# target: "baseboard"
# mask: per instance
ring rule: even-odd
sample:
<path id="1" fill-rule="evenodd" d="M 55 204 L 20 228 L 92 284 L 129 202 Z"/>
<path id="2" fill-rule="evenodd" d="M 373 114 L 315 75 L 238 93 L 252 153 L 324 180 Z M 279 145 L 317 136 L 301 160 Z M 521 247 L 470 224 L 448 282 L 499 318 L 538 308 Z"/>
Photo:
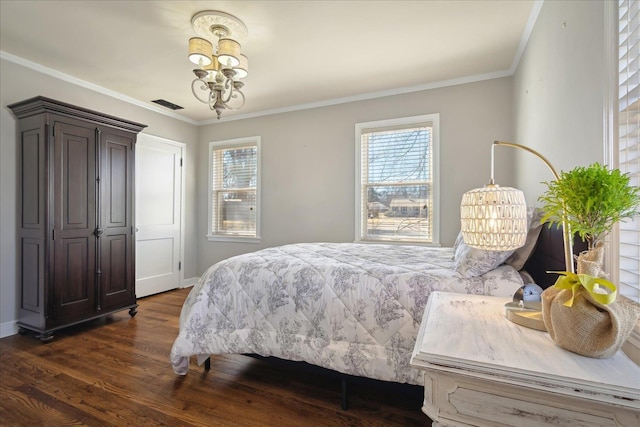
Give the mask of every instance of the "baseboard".
<path id="1" fill-rule="evenodd" d="M 186 288 L 191 287 L 195 285 L 199 279 L 199 277 L 191 277 L 193 278 L 188 278 L 183 280 L 181 284 L 180 288 Z"/>
<path id="2" fill-rule="evenodd" d="M 18 332 L 17 320 L 6 322 L 0 324 L 0 338 L 2 338 L 17 334 Z"/>

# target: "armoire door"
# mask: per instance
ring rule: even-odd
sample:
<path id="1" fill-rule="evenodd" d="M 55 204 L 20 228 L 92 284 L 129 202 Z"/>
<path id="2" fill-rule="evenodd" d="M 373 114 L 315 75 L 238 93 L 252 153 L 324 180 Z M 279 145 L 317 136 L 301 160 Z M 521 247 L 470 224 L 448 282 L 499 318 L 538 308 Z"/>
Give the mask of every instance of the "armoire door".
<path id="1" fill-rule="evenodd" d="M 133 230 L 134 188 L 134 137 L 127 133 L 114 131 L 103 131 L 100 135 L 100 179 L 101 183 L 98 201 L 100 214 L 99 225 L 101 232 L 99 240 L 100 298 L 100 310 L 109 310 L 135 303 L 134 238 Z"/>
<path id="2" fill-rule="evenodd" d="M 96 238 L 94 234 L 96 227 L 96 148 L 97 144 L 95 128 L 55 121 L 54 128 L 53 166 L 51 171 L 53 184 L 53 222 L 52 235 L 54 251 L 52 255 L 54 268 L 51 295 L 53 302 L 50 306 L 53 312 L 48 315 L 53 324 L 63 323 L 83 318 L 95 313 L 96 301 Z"/>

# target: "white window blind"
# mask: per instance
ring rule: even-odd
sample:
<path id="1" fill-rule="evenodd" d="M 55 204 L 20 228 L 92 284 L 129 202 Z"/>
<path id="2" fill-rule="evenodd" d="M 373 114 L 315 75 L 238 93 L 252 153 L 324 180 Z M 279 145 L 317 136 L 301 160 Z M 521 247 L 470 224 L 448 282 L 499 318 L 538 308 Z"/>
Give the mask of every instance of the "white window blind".
<path id="1" fill-rule="evenodd" d="M 434 243 L 434 128 L 432 120 L 424 120 L 425 116 L 420 116 L 424 121 L 418 122 L 408 119 L 404 122 L 376 122 L 356 125 L 357 133 L 360 170 L 359 176 L 357 212 L 360 226 L 358 231 L 359 241 L 388 241 Z"/>
<path id="2" fill-rule="evenodd" d="M 222 237 L 231 238 L 258 237 L 258 222 L 259 148 L 259 141 L 254 138 L 249 140 L 225 141 L 210 144 L 210 229 L 209 238 Z"/>
<path id="3" fill-rule="evenodd" d="M 619 0 L 618 8 L 619 16 L 618 26 L 619 90 L 619 105 L 618 116 L 619 120 L 618 137 L 618 168 L 624 173 L 629 174 L 632 185 L 640 186 L 640 145 L 639 141 L 640 125 L 640 63 L 640 25 L 639 4 L 638 0 Z M 619 293 L 640 303 L 640 215 L 619 224 Z"/>

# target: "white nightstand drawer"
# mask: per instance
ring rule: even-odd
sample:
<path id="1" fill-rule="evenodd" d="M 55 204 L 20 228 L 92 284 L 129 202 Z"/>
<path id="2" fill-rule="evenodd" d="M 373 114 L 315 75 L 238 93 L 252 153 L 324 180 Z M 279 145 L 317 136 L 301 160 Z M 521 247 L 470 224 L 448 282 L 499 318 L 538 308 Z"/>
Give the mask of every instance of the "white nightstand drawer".
<path id="1" fill-rule="evenodd" d="M 423 410 L 430 417 L 436 419 L 443 426 L 508 426 L 531 427 L 554 426 L 607 427 L 627 426 L 632 427 L 640 426 L 640 414 L 636 411 L 604 405 L 559 395 L 554 398 L 547 393 L 534 390 L 526 390 L 506 384 L 502 385 L 475 379 L 471 381 L 461 376 L 446 374 L 425 373 L 425 396 Z"/>

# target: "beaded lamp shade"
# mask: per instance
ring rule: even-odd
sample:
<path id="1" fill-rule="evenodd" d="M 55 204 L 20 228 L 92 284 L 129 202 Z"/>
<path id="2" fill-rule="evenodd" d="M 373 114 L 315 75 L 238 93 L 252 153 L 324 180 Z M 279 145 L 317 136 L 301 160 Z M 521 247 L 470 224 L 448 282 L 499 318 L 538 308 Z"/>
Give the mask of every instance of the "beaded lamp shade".
<path id="1" fill-rule="evenodd" d="M 474 189 L 465 193 L 461 202 L 461 229 L 465 243 L 469 246 L 486 250 L 504 251 L 516 249 L 523 246 L 525 242 L 528 228 L 527 219 L 527 210 L 524 193 L 518 189 L 490 184 L 482 188 Z"/>

